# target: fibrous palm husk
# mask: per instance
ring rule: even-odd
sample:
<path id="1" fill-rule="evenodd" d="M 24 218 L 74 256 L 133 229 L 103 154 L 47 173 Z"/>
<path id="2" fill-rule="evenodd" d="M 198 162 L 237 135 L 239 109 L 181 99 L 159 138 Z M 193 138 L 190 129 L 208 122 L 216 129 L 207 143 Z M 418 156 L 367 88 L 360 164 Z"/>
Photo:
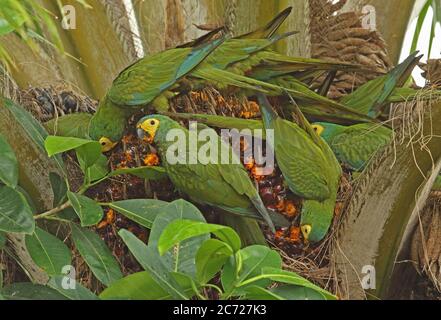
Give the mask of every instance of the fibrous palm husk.
<path id="1" fill-rule="evenodd" d="M 441 292 L 441 248 L 440 244 L 441 240 L 441 192 L 434 192 L 427 202 L 424 208 L 420 213 L 420 223 L 417 225 L 413 236 L 411 250 L 411 257 L 418 271 L 428 277 L 431 281 L 436 289 Z"/>
<path id="2" fill-rule="evenodd" d="M 415 264 L 417 271 L 426 276 L 432 283 L 437 290 L 441 292 L 441 202 L 441 191 L 433 191 L 425 206 L 420 213 L 420 219 L 419 223 L 416 227 L 412 238 L 411 255 L 412 260 Z M 431 89 L 437 89 L 441 88 L 441 59 L 430 59 L 425 63 L 420 63 L 419 67 L 424 71 L 422 75 L 426 80 L 426 88 Z"/>
<path id="3" fill-rule="evenodd" d="M 347 62 L 361 65 L 373 71 L 372 73 L 349 73 L 339 72 L 336 76 L 335 80 L 329 91 L 328 96 L 333 99 L 338 99 L 345 95 L 350 93 L 357 88 L 368 81 L 373 79 L 377 76 L 376 72 L 385 73 L 390 69 L 391 65 L 388 55 L 385 42 L 379 32 L 363 26 L 363 22 L 364 14 L 360 12 L 349 12 L 339 13 L 340 9 L 346 4 L 346 0 L 333 1 L 325 0 L 309 0 L 310 5 L 311 27 L 312 57 L 329 61 L 338 62 Z M 319 80 L 317 84 L 322 83 Z"/>
<path id="4" fill-rule="evenodd" d="M 419 66 L 423 71 L 422 75 L 426 80 L 426 85 L 432 88 L 440 89 L 441 87 L 441 59 L 430 59 L 425 63 L 420 63 Z"/>

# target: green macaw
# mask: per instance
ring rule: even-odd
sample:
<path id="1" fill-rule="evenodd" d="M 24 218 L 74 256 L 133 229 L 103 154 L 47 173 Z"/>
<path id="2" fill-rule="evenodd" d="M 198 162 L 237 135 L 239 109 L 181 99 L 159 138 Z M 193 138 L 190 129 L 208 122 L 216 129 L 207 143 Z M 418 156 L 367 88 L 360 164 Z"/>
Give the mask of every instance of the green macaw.
<path id="1" fill-rule="evenodd" d="M 267 139 L 269 130 L 273 130 L 274 138 L 272 145 L 277 163 L 290 190 L 294 193 L 305 199 L 302 206 L 301 219 L 301 231 L 306 241 L 317 242 L 324 238 L 332 222 L 339 183 L 342 172 L 341 167 L 331 149 L 314 131 L 309 123 L 300 111 L 295 112 L 300 123 L 298 124 L 282 119 L 275 113 L 265 96 L 259 94 L 258 98 Z"/>
<path id="2" fill-rule="evenodd" d="M 363 71 L 362 67 L 345 63 L 336 63 L 323 61 L 316 59 L 290 57 L 276 52 L 270 48 L 273 44 L 295 33 L 291 32 L 279 35 L 275 34 L 281 25 L 289 15 L 293 8 L 286 8 L 264 27 L 252 32 L 227 40 L 209 55 L 195 72 L 191 76 L 202 79 L 202 85 L 208 83 L 219 89 L 230 89 L 235 86 L 244 89 L 250 88 L 252 92 L 241 90 L 242 94 L 254 96 L 256 88 L 262 88 L 266 94 L 274 96 L 284 96 L 286 91 L 296 98 L 302 111 L 314 120 L 330 121 L 348 124 L 373 121 L 371 118 L 354 111 L 332 100 L 326 98 L 310 89 L 304 81 L 317 77 L 326 71 L 333 73 L 337 71 Z M 204 36 L 189 44 L 198 44 L 211 38 L 221 29 L 217 29 L 211 34 Z M 286 102 L 286 107 L 290 110 L 290 105 Z"/>
<path id="3" fill-rule="evenodd" d="M 350 126 L 346 126 L 330 123 L 321 122 L 312 124 L 313 129 L 327 142 L 335 154 L 338 160 L 345 166 L 354 171 L 362 171 L 375 153 L 378 150 L 389 143 L 392 137 L 392 130 L 379 124 L 359 124 Z"/>
<path id="4" fill-rule="evenodd" d="M 112 86 L 100 103 L 97 111 L 91 120 L 89 128 L 89 136 L 103 145 L 103 152 L 111 150 L 122 137 L 127 120 L 131 115 L 145 105 L 150 104 L 159 110 L 168 108 L 168 99 L 176 95 L 185 76 L 195 68 L 217 47 L 223 42 L 225 38 L 221 38 L 194 48 L 179 48 L 164 51 L 139 60 L 121 72 L 113 82 Z"/>
<path id="5" fill-rule="evenodd" d="M 388 102 L 388 100 L 394 93 L 396 89 L 405 85 L 413 70 L 420 60 L 422 56 L 418 56 L 418 52 L 414 52 L 400 64 L 391 70 L 388 74 L 381 76 L 366 83 L 350 94 L 344 97 L 340 101 L 340 103 L 361 113 L 366 114 L 373 118 L 377 118 L 381 114 Z"/>
<path id="6" fill-rule="evenodd" d="M 192 143 L 189 139 L 191 132 L 169 117 L 162 115 L 148 115 L 139 120 L 137 127 L 138 136 L 142 139 L 147 135 L 156 145 L 164 167 L 171 181 L 178 190 L 187 195 L 196 203 L 214 206 L 231 213 L 238 215 L 235 220 L 242 222 L 238 231 L 248 230 L 252 233 L 261 232 L 256 222 L 248 218 L 259 218 L 264 220 L 274 232 L 274 224 L 247 172 L 229 145 L 223 142 L 217 134 L 211 129 L 215 137 L 217 148 L 217 154 L 208 153 L 208 157 L 215 161 L 202 162 L 197 158 L 193 159 L 200 151 L 205 143 L 198 141 L 195 150 L 190 149 Z M 172 133 L 180 134 L 183 141 L 174 141 L 166 136 Z M 170 159 L 170 150 L 178 150 L 177 159 Z M 223 161 L 222 155 L 227 155 L 228 162 Z M 242 233 L 241 238 L 249 238 L 249 235 Z M 279 217 L 279 221 L 273 220 L 277 223 L 283 219 Z M 277 218 L 273 214 L 273 219 Z"/>
<path id="7" fill-rule="evenodd" d="M 291 81 L 298 82 L 296 78 L 286 76 L 298 72 L 298 76 L 303 79 L 312 75 L 319 76 L 324 70 L 333 70 L 360 71 L 361 66 L 345 63 L 338 63 L 323 61 L 316 59 L 290 57 L 276 52 L 270 48 L 276 42 L 298 32 L 293 32 L 277 35 L 276 32 L 291 13 L 293 7 L 288 7 L 271 20 L 267 25 L 249 33 L 243 34 L 227 40 L 213 52 L 206 61 L 207 64 L 211 65 L 223 70 L 227 70 L 237 74 L 245 75 L 258 80 L 269 82 L 288 88 Z M 218 28 L 193 41 L 182 46 L 184 47 L 198 45 L 211 40 L 225 30 L 225 28 Z M 316 71 L 322 71 L 317 74 Z"/>
<path id="8" fill-rule="evenodd" d="M 204 43 L 197 47 L 191 48 L 177 48 L 164 51 L 141 59 L 121 72 L 115 80 L 106 95 L 101 101 L 97 111 L 90 122 L 89 133 L 91 138 L 100 142 L 103 146 L 104 152 L 112 149 L 122 137 L 127 120 L 131 115 L 145 105 L 151 105 L 158 111 L 168 110 L 168 100 L 180 93 L 193 89 L 198 89 L 210 84 L 220 90 L 235 88 L 239 90 L 241 94 L 251 95 L 258 91 L 274 96 L 282 96 L 287 92 L 294 97 L 317 105 L 313 112 L 322 112 L 340 116 L 351 121 L 362 122 L 368 122 L 372 119 L 319 95 L 297 80 L 293 81 L 289 88 L 285 88 L 245 76 L 247 70 L 264 62 L 281 63 L 289 72 L 311 68 L 320 62 L 314 60 L 312 64 L 304 59 L 297 59 L 284 56 L 269 50 L 269 46 L 293 33 L 273 36 L 273 30 L 277 30 L 278 27 L 272 28 L 268 38 L 260 39 L 232 39 L 225 43 L 223 37 Z M 321 63 L 325 66 L 331 65 L 335 69 L 335 64 Z M 283 21 L 283 18 L 275 21 Z M 284 65 L 288 63 L 291 67 Z"/>

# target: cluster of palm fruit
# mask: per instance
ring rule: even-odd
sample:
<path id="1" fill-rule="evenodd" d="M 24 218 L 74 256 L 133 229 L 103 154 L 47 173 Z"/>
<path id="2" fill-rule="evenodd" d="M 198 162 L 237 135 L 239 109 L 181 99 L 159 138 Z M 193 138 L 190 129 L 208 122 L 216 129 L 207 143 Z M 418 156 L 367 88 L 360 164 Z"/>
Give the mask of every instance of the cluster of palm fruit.
<path id="1" fill-rule="evenodd" d="M 38 120 L 45 122 L 54 118 L 63 116 L 67 114 L 80 113 L 95 113 L 97 105 L 95 101 L 86 96 L 82 96 L 67 88 L 61 85 L 42 88 L 32 88 L 21 91 L 19 95 L 21 104 L 25 106 L 34 116 Z"/>
<path id="2" fill-rule="evenodd" d="M 389 103 L 412 97 L 417 91 L 405 87 L 411 72 L 420 59 L 415 53 L 387 74 L 379 76 L 337 102 L 325 97 L 336 72 L 368 72 L 363 66 L 284 56 L 270 49 L 271 45 L 296 33 L 277 34 L 277 30 L 290 13 L 289 7 L 276 17 L 267 25 L 251 33 L 227 39 L 219 29 L 183 46 L 143 58 L 121 72 L 114 81 L 112 86 L 100 102 L 98 109 L 90 121 L 88 133 L 91 138 L 100 142 L 105 153 L 126 142 L 123 138 L 129 120 L 136 118 L 136 125 L 129 124 L 129 131 L 136 130 L 139 140 L 154 145 L 161 162 L 175 188 L 195 203 L 214 207 L 222 222 L 235 228 L 246 244 L 266 242 L 258 221 L 263 221 L 270 231 L 279 237 L 287 235 L 294 240 L 302 239 L 305 243 L 317 243 L 325 237 L 333 220 L 343 165 L 348 171 L 359 171 L 363 169 L 374 152 L 390 141 L 392 131 L 380 123 L 386 116 Z M 173 164 L 164 161 L 167 150 L 172 143 L 165 138 L 171 129 L 181 129 L 188 138 L 189 131 L 173 118 L 178 120 L 191 119 L 198 120 L 202 127 L 274 130 L 274 141 L 269 144 L 274 153 L 277 165 L 268 177 L 263 178 L 255 174 L 255 167 L 249 163 L 225 164 L 221 163 L 195 164 L 181 163 Z M 176 104 L 176 99 L 189 99 L 190 103 L 198 103 L 193 110 L 216 115 L 189 113 Z M 228 151 L 231 160 L 239 156 L 233 153 L 229 144 L 221 142 L 219 136 L 219 149 Z M 310 85 L 325 74 L 325 80 L 317 91 L 311 90 Z M 243 108 L 231 111 L 231 101 L 237 101 Z M 219 92 L 218 96 L 207 95 L 207 89 Z M 139 118 L 139 111 L 149 115 Z"/>

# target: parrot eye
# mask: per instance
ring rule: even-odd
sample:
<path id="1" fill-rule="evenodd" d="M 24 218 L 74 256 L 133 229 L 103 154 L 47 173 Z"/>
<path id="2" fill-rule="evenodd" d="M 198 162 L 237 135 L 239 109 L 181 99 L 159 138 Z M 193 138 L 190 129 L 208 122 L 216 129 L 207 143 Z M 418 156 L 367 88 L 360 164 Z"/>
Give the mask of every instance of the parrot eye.
<path id="1" fill-rule="evenodd" d="M 313 130 L 320 136 L 324 130 L 324 128 L 322 126 L 318 125 L 312 125 Z"/>
<path id="2" fill-rule="evenodd" d="M 312 230 L 312 229 L 311 225 L 305 225 L 301 226 L 301 229 L 304 239 L 307 241 Z"/>
<path id="3" fill-rule="evenodd" d="M 103 138 L 100 138 L 99 142 L 102 147 L 102 152 L 107 152 L 114 148 L 115 147 L 117 143 L 114 143 L 109 139 L 105 137 L 101 137 Z"/>
<path id="4" fill-rule="evenodd" d="M 155 125 L 155 120 L 150 120 L 150 125 L 153 125 L 151 126 Z"/>

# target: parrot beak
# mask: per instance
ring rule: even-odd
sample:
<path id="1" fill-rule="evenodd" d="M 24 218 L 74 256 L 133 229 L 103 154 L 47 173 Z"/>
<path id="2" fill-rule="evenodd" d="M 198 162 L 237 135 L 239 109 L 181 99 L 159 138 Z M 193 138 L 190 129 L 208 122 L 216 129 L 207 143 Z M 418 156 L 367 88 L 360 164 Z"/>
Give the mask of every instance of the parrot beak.
<path id="1" fill-rule="evenodd" d="M 137 130 L 137 135 L 140 140 L 143 140 L 145 137 L 146 133 L 142 128 L 138 127 Z"/>
<path id="2" fill-rule="evenodd" d="M 99 141 L 99 142 L 101 146 L 101 152 L 105 153 L 113 149 L 118 143 L 119 142 L 113 142 L 109 139 L 105 137 L 101 137 Z"/>

